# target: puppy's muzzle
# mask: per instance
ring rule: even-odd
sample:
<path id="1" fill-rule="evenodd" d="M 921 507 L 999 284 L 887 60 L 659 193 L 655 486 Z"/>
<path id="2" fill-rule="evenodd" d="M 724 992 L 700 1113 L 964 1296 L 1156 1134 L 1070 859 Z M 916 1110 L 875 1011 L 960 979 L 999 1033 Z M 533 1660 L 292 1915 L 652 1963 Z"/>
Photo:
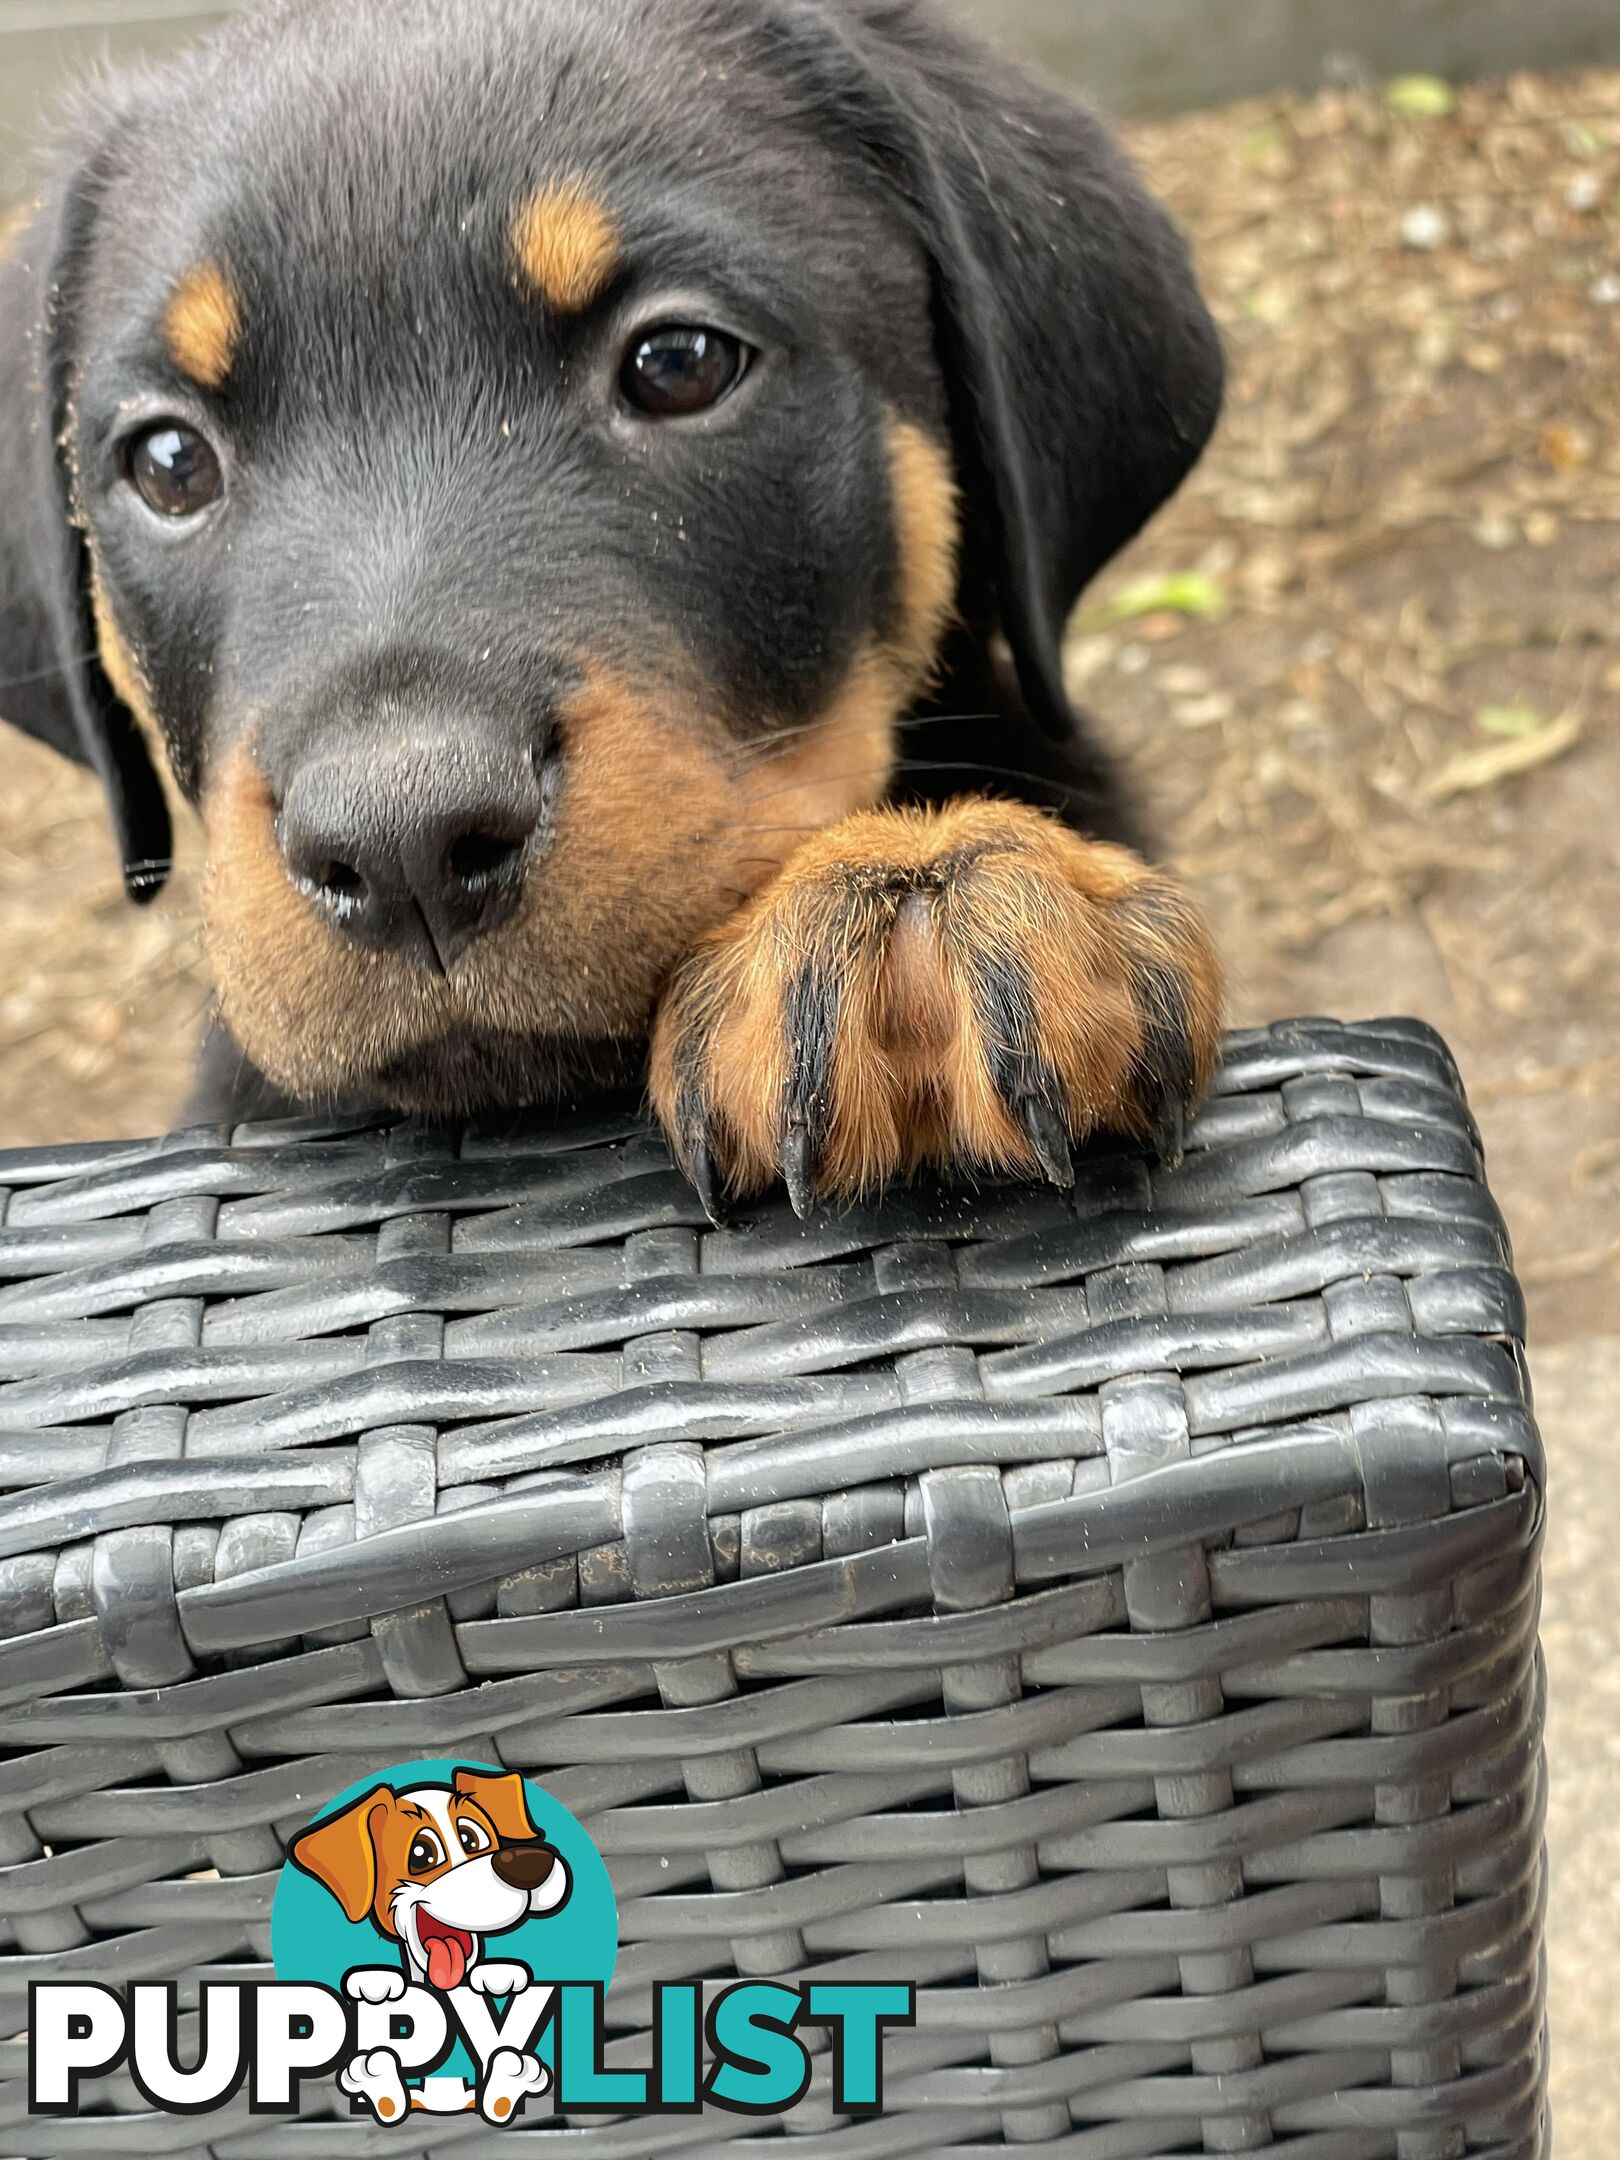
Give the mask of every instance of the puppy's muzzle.
<path id="1" fill-rule="evenodd" d="M 543 762 L 522 750 L 422 730 L 400 735 L 359 734 L 351 741 L 323 747 L 300 762 L 282 797 L 276 831 L 289 876 L 319 915 L 344 939 L 397 952 L 433 972 L 448 973 L 472 942 L 511 916 L 538 847 L 549 793 Z"/>

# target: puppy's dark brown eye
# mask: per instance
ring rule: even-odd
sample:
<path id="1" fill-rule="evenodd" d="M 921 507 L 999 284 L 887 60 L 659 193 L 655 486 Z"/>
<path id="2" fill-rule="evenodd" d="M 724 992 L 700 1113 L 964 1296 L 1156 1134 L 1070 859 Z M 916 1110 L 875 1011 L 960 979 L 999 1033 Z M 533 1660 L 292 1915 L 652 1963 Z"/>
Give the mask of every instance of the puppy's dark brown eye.
<path id="1" fill-rule="evenodd" d="M 218 456 L 203 434 L 183 422 L 164 420 L 131 439 L 125 451 L 125 469 L 130 482 L 154 513 L 177 520 L 195 516 L 215 502 L 223 491 L 223 475 Z"/>
<path id="2" fill-rule="evenodd" d="M 621 373 L 621 386 L 628 401 L 641 412 L 656 418 L 690 415 L 715 406 L 737 385 L 747 367 L 749 352 L 740 340 L 725 332 L 704 326 L 667 325 L 648 331 L 632 342 Z"/>

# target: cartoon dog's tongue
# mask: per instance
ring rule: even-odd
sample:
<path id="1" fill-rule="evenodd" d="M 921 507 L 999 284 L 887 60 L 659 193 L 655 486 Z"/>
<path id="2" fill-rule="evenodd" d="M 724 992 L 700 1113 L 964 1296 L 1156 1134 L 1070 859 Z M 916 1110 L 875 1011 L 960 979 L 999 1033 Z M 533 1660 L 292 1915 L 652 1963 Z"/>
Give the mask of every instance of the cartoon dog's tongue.
<path id="1" fill-rule="evenodd" d="M 427 1962 L 427 1975 L 430 1985 L 440 1991 L 448 1991 L 460 1986 L 467 1967 L 470 1939 L 460 1931 L 440 1933 L 424 1925 L 421 1929 L 423 1948 Z"/>

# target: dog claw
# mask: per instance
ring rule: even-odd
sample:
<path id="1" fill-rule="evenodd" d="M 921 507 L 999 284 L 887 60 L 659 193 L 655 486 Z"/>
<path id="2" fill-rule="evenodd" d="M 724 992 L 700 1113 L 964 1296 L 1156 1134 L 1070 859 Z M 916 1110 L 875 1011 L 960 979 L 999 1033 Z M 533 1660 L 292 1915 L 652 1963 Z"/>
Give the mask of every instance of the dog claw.
<path id="1" fill-rule="evenodd" d="M 1052 1185 L 1065 1190 L 1074 1187 L 1075 1174 L 1069 1137 L 1061 1115 L 1045 1097 L 1024 1095 L 1016 1104 L 1015 1115 L 1034 1152 L 1042 1172 Z"/>
<path id="2" fill-rule="evenodd" d="M 807 1220 L 815 1207 L 815 1152 L 809 1130 L 802 1124 L 794 1122 L 785 1127 L 782 1142 L 782 1172 L 790 1203 L 795 1214 L 801 1220 Z"/>
<path id="3" fill-rule="evenodd" d="M 1159 1112 L 1153 1143 L 1154 1151 L 1163 1166 L 1172 1169 L 1181 1163 L 1184 1153 L 1185 1119 L 1184 1107 L 1178 1096 L 1170 1095 Z"/>
<path id="4" fill-rule="evenodd" d="M 711 1224 L 721 1227 L 719 1183 L 712 1154 L 705 1139 L 698 1137 L 691 1142 L 687 1151 L 686 1169 L 687 1175 Z"/>

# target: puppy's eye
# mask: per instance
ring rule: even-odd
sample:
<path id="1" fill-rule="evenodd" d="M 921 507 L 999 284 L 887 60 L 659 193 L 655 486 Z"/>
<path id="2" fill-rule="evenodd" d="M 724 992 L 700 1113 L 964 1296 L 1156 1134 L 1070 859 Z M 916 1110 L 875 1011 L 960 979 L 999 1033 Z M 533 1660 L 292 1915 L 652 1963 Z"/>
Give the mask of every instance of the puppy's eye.
<path id="1" fill-rule="evenodd" d="M 463 1852 L 470 1856 L 492 1849 L 492 1843 L 488 1835 L 478 1823 L 469 1819 L 458 1821 L 457 1834 Z"/>
<path id="2" fill-rule="evenodd" d="M 695 414 L 716 405 L 740 382 L 751 358 L 750 349 L 728 333 L 704 326 L 666 325 L 645 332 L 632 342 L 621 371 L 621 388 L 630 405 L 651 417 L 662 418 Z"/>
<path id="3" fill-rule="evenodd" d="M 445 1856 L 437 1837 L 432 1832 L 420 1831 L 413 1839 L 407 1855 L 407 1869 L 414 1874 L 425 1872 L 439 1865 Z"/>
<path id="4" fill-rule="evenodd" d="M 181 421 L 161 421 L 133 437 L 125 448 L 124 463 L 127 479 L 154 512 L 171 520 L 194 517 L 214 503 L 223 491 L 223 475 L 217 452 L 200 432 Z"/>

